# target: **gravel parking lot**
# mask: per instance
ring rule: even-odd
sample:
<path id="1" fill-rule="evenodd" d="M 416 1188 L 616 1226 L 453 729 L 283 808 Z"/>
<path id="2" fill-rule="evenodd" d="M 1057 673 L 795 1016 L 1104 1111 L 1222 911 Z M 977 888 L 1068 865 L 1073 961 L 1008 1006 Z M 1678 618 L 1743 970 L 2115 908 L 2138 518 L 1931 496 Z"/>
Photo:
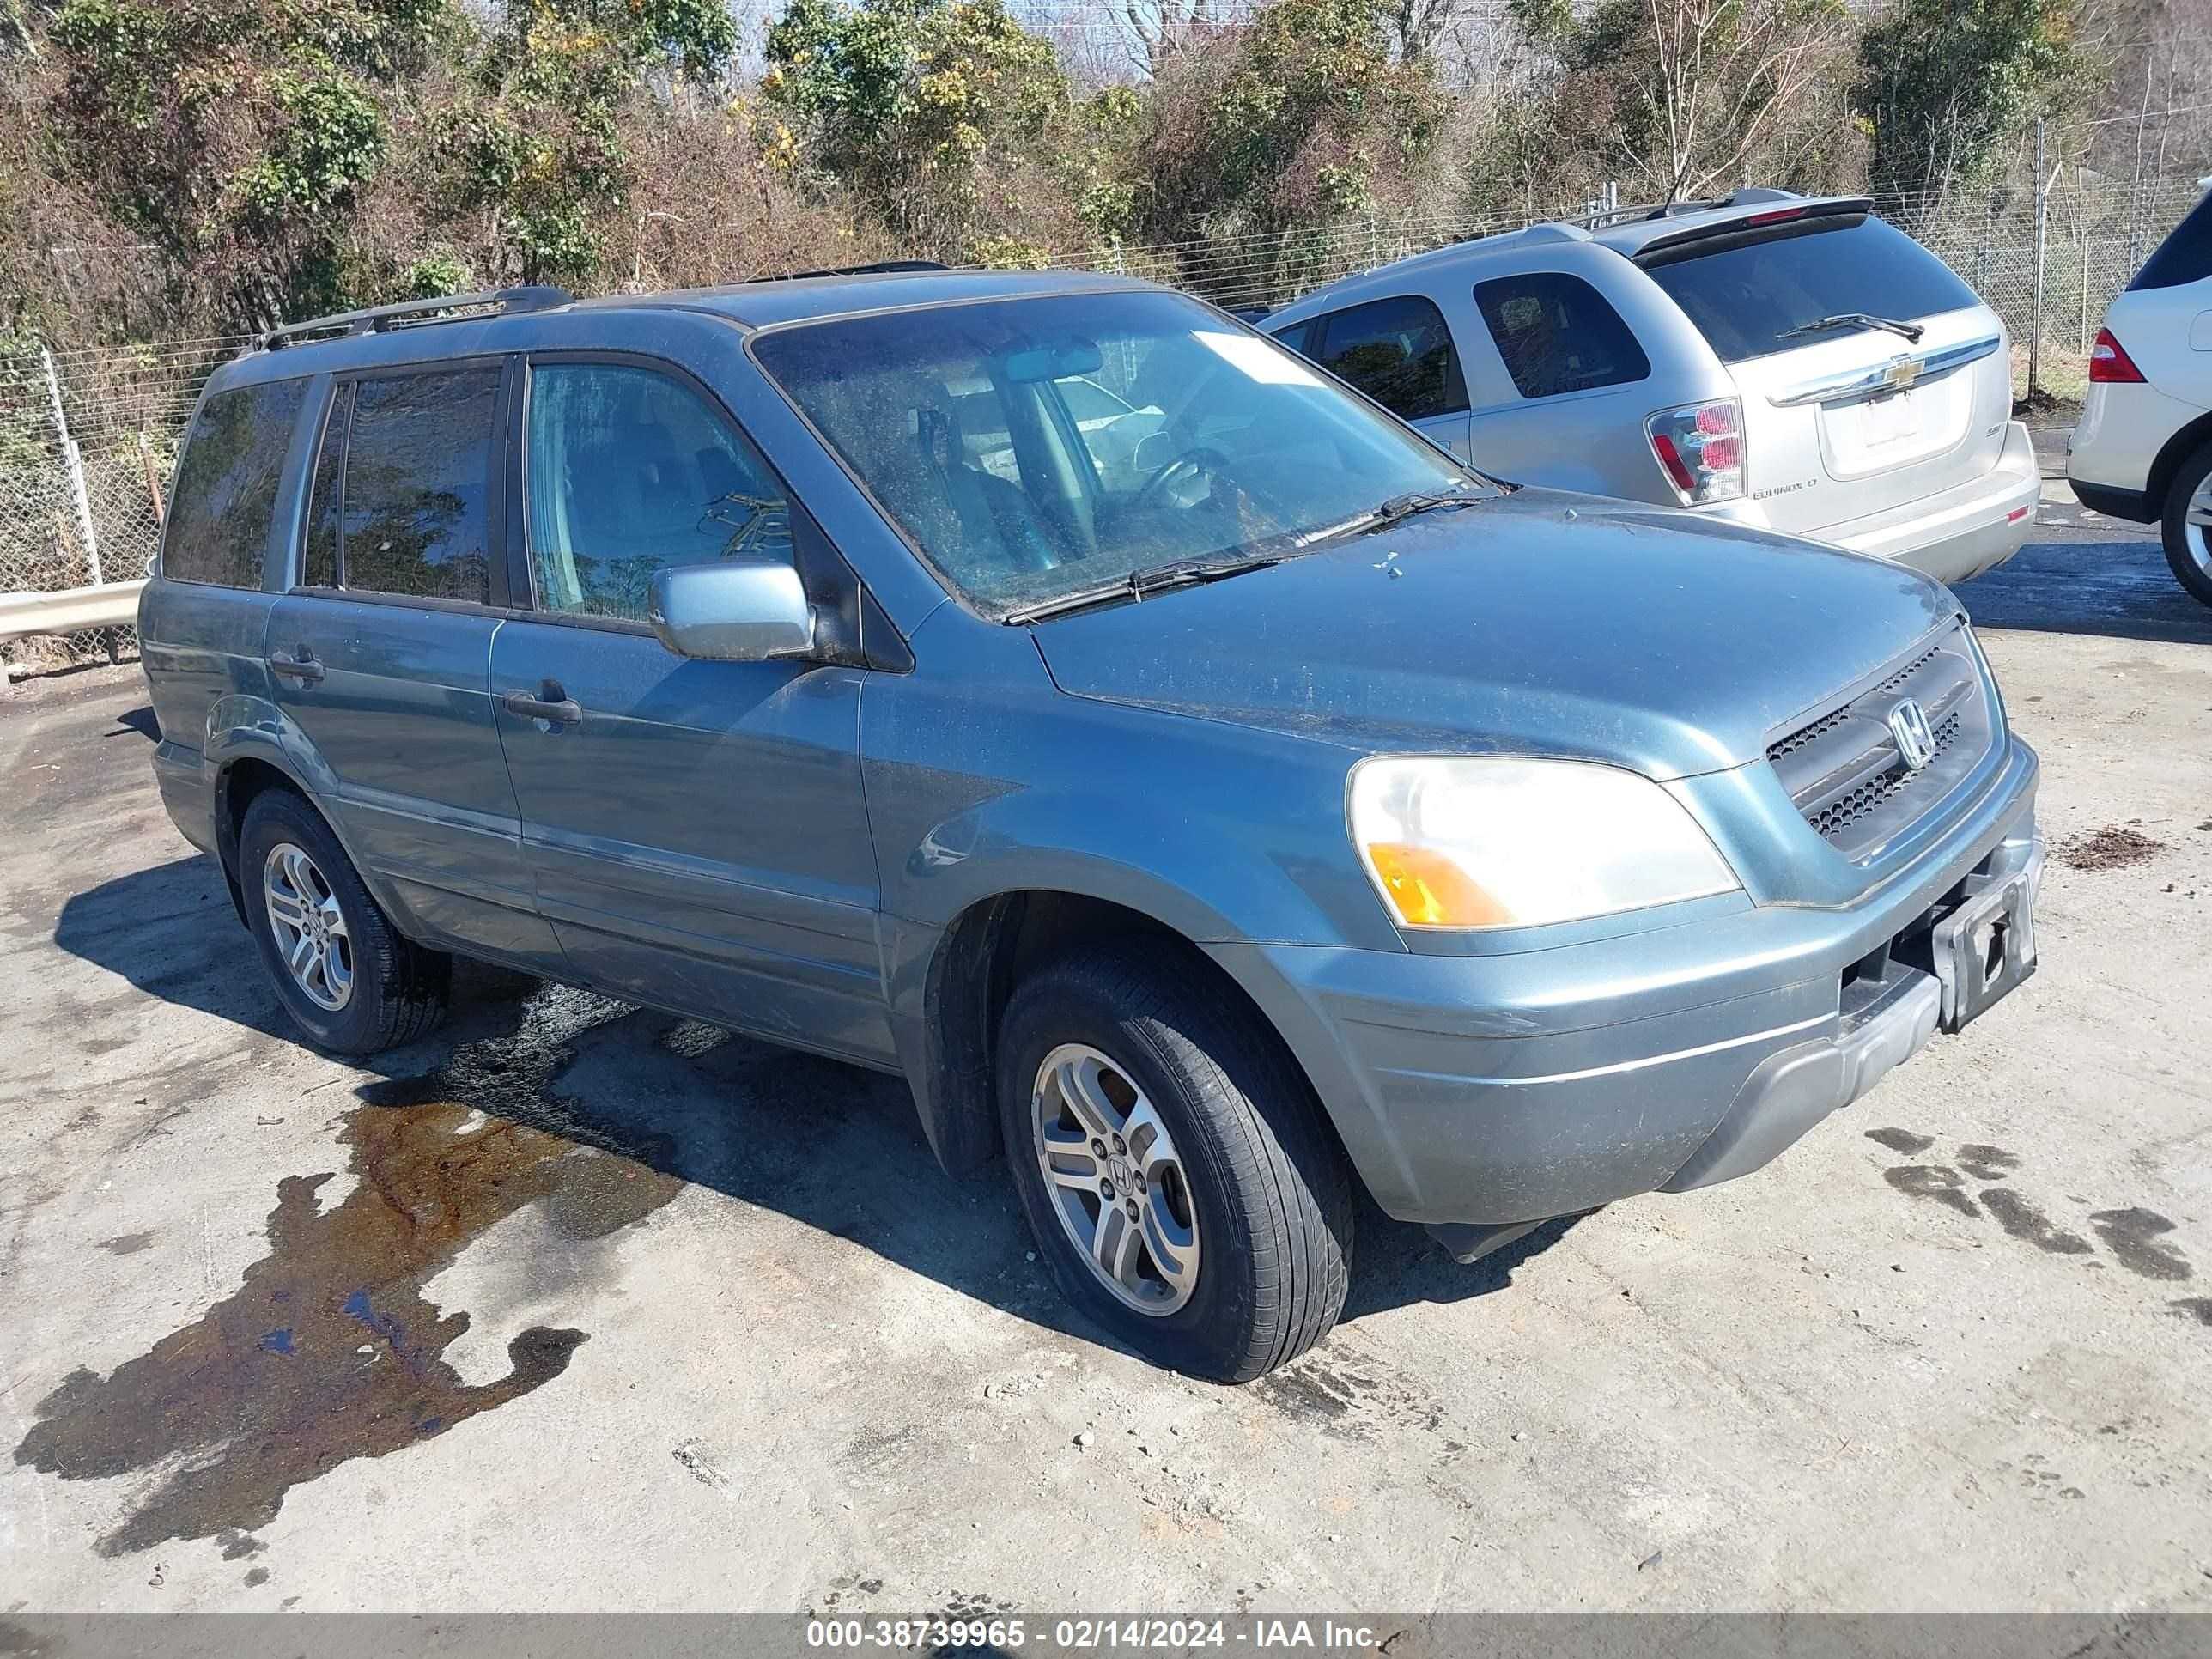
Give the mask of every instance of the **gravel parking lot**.
<path id="1" fill-rule="evenodd" d="M 2021 728 L 2042 750 L 2052 866 L 2039 921 L 2043 972 L 1964 1035 L 1938 1043 L 1762 1174 L 1714 1191 L 1635 1200 L 1536 1234 L 1471 1270 L 1370 1211 L 1342 1328 L 1304 1362 L 1242 1391 L 1191 1383 L 1114 1351 L 1062 1309 L 1000 1181 L 952 1183 L 933 1164 L 899 1084 L 618 1005 L 478 972 L 439 1036 L 362 1068 L 317 1056 L 289 1036 L 213 868 L 169 826 L 148 774 L 151 714 L 135 666 L 34 681 L 0 696 L 0 981 L 9 988 L 0 1138 L 0 1609 L 638 1608 L 856 1611 L 1551 1608 L 2207 1608 L 2212 1592 L 2212 616 L 2179 593 L 2148 532 L 2087 523 L 2057 485 L 2033 548 L 1965 590 Z"/>

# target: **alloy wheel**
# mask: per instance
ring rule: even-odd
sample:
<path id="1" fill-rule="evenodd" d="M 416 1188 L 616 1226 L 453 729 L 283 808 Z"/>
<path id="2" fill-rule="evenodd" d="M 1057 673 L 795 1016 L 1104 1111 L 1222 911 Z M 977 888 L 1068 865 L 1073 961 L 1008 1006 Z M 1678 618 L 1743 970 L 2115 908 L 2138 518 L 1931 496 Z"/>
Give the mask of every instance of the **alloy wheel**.
<path id="1" fill-rule="evenodd" d="M 280 842 L 272 848 L 264 863 L 264 904 L 279 953 L 298 988 L 319 1007 L 333 1012 L 344 1009 L 355 988 L 352 945 L 344 916 L 330 884 L 307 851 L 291 842 Z"/>
<path id="2" fill-rule="evenodd" d="M 2183 541 L 2189 558 L 2199 573 L 2212 580 L 2212 473 L 2208 473 L 2191 498 L 2185 511 Z"/>
<path id="3" fill-rule="evenodd" d="M 1195 1211 L 1182 1162 L 1165 1125 L 1143 1091 L 1110 1057 L 1085 1044 L 1063 1044 L 1045 1055 L 1032 1088 L 1034 1146 L 1052 1208 L 1070 1240 L 1096 1277 L 1122 1302 L 1148 1316 L 1164 1316 L 1184 1306 L 1198 1285 L 1200 1249 Z"/>

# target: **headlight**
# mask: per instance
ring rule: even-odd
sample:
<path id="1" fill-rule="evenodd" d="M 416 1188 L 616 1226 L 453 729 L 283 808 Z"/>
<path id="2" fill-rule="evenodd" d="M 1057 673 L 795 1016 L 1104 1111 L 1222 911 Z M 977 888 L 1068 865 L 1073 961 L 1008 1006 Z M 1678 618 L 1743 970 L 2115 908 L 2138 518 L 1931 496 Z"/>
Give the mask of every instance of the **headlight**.
<path id="1" fill-rule="evenodd" d="M 1519 927 L 1575 920 L 1735 890 L 1739 884 L 1726 862 L 1688 812 L 1660 786 L 1638 774 L 1594 763 L 1494 757 L 1382 757 L 1364 760 L 1352 770 L 1349 793 L 1350 830 L 1370 874 L 1394 915 L 1409 928 L 1473 929 Z"/>

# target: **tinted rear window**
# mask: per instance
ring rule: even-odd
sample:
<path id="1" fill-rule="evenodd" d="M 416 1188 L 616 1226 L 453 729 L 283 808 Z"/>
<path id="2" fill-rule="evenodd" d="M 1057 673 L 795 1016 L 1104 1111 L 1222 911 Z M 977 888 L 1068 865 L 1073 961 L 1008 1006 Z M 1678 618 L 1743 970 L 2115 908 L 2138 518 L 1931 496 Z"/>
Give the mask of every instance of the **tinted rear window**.
<path id="1" fill-rule="evenodd" d="M 343 469 L 340 580 L 345 587 L 400 595 L 487 603 L 489 597 L 488 505 L 493 422 L 500 377 L 497 368 L 483 368 L 370 379 L 356 383 Z"/>
<path id="2" fill-rule="evenodd" d="M 2197 282 L 2212 274 L 2212 195 L 2208 195 L 2176 228 L 2152 255 L 2129 286 L 2130 291 L 2161 289 Z"/>
<path id="3" fill-rule="evenodd" d="M 316 587 L 337 586 L 337 553 L 339 537 L 340 475 L 350 415 L 353 389 L 349 384 L 337 386 L 325 422 L 311 489 L 307 535 L 302 556 L 302 585 Z"/>
<path id="4" fill-rule="evenodd" d="M 1967 286 L 1936 258 L 1906 235 L 1876 218 L 1832 225 L 1817 221 L 1745 244 L 1701 253 L 1698 243 L 1644 265 L 1648 274 L 1677 303 L 1723 362 L 1740 362 L 1841 336 L 1840 332 L 1784 339 L 1786 331 L 1824 317 L 1856 310 L 1905 321 L 1978 304 Z"/>
<path id="5" fill-rule="evenodd" d="M 1636 382 L 1650 375 L 1650 362 L 1625 321 L 1597 289 L 1579 277 L 1556 272 L 1536 272 L 1495 279 L 1475 285 L 1474 297 L 1516 388 L 1525 398 L 1539 398 Z"/>
<path id="6" fill-rule="evenodd" d="M 167 534 L 161 554 L 161 574 L 169 580 L 258 589 L 284 459 L 304 400 L 305 381 L 295 380 L 269 383 L 212 396 L 203 404 L 179 464 L 168 506 Z"/>

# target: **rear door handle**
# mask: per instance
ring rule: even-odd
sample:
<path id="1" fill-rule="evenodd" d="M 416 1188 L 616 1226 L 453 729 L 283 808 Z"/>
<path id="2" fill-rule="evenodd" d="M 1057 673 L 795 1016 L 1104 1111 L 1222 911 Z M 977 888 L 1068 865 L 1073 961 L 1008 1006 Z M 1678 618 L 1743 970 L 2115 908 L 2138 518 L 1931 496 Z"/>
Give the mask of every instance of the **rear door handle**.
<path id="1" fill-rule="evenodd" d="M 507 711 L 520 717 L 564 725 L 580 723 L 583 712 L 579 703 L 568 697 L 558 682 L 549 679 L 544 682 L 538 694 L 521 689 L 511 690 L 503 694 L 501 703 Z"/>
<path id="2" fill-rule="evenodd" d="M 304 647 L 297 657 L 280 652 L 271 653 L 268 659 L 268 665 L 272 672 L 281 677 L 296 679 L 307 684 L 319 682 L 325 678 L 325 669 Z"/>

